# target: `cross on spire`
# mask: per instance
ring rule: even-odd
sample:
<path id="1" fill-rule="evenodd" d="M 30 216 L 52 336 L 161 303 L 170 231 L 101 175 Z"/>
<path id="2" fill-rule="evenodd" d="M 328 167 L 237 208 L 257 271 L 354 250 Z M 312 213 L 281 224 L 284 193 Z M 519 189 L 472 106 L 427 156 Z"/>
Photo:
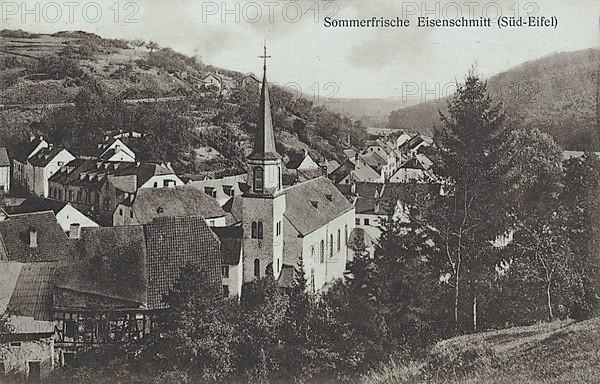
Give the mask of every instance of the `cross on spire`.
<path id="1" fill-rule="evenodd" d="M 273 56 L 267 55 L 266 39 L 264 42 L 264 53 L 262 56 L 258 56 L 258 57 L 263 59 L 264 61 L 264 66 L 263 68 L 266 73 L 267 61 L 267 59 L 271 58 Z"/>

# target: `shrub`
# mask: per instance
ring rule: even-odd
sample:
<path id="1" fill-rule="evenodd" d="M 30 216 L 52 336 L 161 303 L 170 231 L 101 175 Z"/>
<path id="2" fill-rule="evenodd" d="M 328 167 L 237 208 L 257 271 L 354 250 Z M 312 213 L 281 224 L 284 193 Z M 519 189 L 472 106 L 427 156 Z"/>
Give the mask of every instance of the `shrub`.
<path id="1" fill-rule="evenodd" d="M 448 376 L 461 377 L 473 372 L 478 369 L 491 367 L 497 359 L 497 355 L 494 349 L 485 342 L 480 342 L 476 344 L 469 344 L 469 342 L 464 340 L 451 340 L 449 341 L 443 341 L 435 345 L 430 351 L 428 358 L 428 366 L 424 367 L 428 374 L 437 377 L 441 376 L 443 377 Z"/>

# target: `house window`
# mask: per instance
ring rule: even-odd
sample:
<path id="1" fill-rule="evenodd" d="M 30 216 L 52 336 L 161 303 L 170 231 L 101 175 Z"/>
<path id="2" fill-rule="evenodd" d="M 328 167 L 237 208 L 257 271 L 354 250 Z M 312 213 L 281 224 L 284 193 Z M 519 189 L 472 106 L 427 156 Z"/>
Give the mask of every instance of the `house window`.
<path id="1" fill-rule="evenodd" d="M 223 295 L 226 299 L 227 298 L 230 296 L 229 286 L 227 285 L 223 285 Z"/>
<path id="2" fill-rule="evenodd" d="M 360 218 L 356 218 L 355 220 L 355 224 L 358 225 L 360 225 Z"/>
<path id="3" fill-rule="evenodd" d="M 320 254 L 319 252 L 320 259 L 320 263 L 324 263 L 324 257 L 325 247 L 324 240 L 321 240 L 320 245 Z"/>
<path id="4" fill-rule="evenodd" d="M 103 208 L 106 211 L 108 211 L 110 207 L 110 198 L 105 198 L 103 202 L 104 203 Z"/>
<path id="5" fill-rule="evenodd" d="M 82 201 L 82 193 L 81 191 L 77 191 L 77 201 L 78 203 Z"/>
<path id="6" fill-rule="evenodd" d="M 317 261 L 315 258 L 315 246 L 313 246 L 315 245 L 311 246 L 310 250 L 311 254 L 311 258 L 314 262 L 318 262 Z"/>
<path id="7" fill-rule="evenodd" d="M 339 252 L 341 249 L 341 231 L 342 230 L 338 229 L 337 234 L 337 251 Z"/>
<path id="8" fill-rule="evenodd" d="M 255 259 L 254 262 L 254 275 L 256 278 L 260 278 L 260 261 L 259 259 Z"/>
<path id="9" fill-rule="evenodd" d="M 264 191 L 264 169 L 261 167 L 258 167 L 254 168 L 254 187 L 255 191 L 260 192 Z"/>
<path id="10" fill-rule="evenodd" d="M 277 268 L 276 273 L 279 273 L 280 269 L 280 260 L 278 257 L 277 262 Z"/>
<path id="11" fill-rule="evenodd" d="M 59 188 L 58 193 L 58 199 L 61 200 L 63 199 L 62 189 L 61 191 Z"/>
<path id="12" fill-rule="evenodd" d="M 68 194 L 68 201 L 71 202 L 73 201 L 73 191 L 70 191 L 69 189 Z"/>
<path id="13" fill-rule="evenodd" d="M 367 218 L 365 218 L 364 221 L 364 225 L 369 226 L 370 224 L 370 220 Z"/>
<path id="14" fill-rule="evenodd" d="M 21 347 L 21 342 L 11 342 L 10 345 L 10 347 Z"/>
<path id="15" fill-rule="evenodd" d="M 158 183 L 156 182 L 154 182 L 153 187 L 156 188 L 158 187 Z"/>
<path id="16" fill-rule="evenodd" d="M 119 209 L 119 215 L 122 216 L 123 216 L 123 210 L 121 209 Z"/>
<path id="17" fill-rule="evenodd" d="M 222 277 L 225 278 L 229 278 L 229 265 L 223 265 L 222 268 Z"/>
<path id="18" fill-rule="evenodd" d="M 133 210 L 131 210 L 130 213 L 130 218 L 133 219 L 134 215 Z"/>

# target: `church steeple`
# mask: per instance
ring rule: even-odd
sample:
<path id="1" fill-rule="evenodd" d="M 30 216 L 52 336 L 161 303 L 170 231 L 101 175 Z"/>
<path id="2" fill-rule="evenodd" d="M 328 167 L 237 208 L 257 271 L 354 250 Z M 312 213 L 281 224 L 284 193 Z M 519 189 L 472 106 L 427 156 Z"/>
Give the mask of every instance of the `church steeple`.
<path id="1" fill-rule="evenodd" d="M 266 78 L 267 63 L 267 59 L 272 56 L 267 56 L 266 45 L 265 43 L 263 56 L 258 57 L 264 59 L 263 72 L 263 77 L 259 108 L 258 119 L 253 151 L 248 158 L 250 160 L 273 160 L 280 159 L 281 157 L 276 150 L 269 95 L 267 77 Z"/>

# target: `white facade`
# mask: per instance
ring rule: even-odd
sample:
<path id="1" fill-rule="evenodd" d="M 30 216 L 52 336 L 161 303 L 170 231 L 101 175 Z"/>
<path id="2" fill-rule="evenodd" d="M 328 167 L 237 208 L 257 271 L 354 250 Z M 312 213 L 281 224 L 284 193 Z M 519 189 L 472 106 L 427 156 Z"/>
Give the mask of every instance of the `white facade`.
<path id="1" fill-rule="evenodd" d="M 3 166 L 5 167 L 0 167 L 0 194 L 10 192 L 10 176 L 11 178 L 10 166 Z"/>
<path id="2" fill-rule="evenodd" d="M 164 187 L 183 186 L 184 182 L 176 175 L 174 174 L 152 176 L 146 183 L 139 187 L 139 189 L 144 188 L 159 188 Z"/>
<path id="3" fill-rule="evenodd" d="M 239 259 L 239 263 L 235 265 L 231 265 L 223 264 L 222 269 L 222 282 L 224 290 L 227 289 L 228 293 L 227 297 L 241 297 L 242 287 L 244 281 L 243 272 L 244 268 L 243 263 L 242 252 L 240 252 Z"/>
<path id="4" fill-rule="evenodd" d="M 69 233 L 70 229 L 73 224 L 78 224 L 80 228 L 93 227 L 98 227 L 99 225 L 71 205 L 66 203 L 65 207 L 56 213 L 56 218 L 58 223 L 61 227 L 65 233 Z"/>
<path id="5" fill-rule="evenodd" d="M 75 158 L 67 149 L 62 149 L 59 153 L 54 156 L 52 160 L 43 167 L 30 167 L 33 171 L 33 184 L 30 190 L 34 195 L 46 198 L 49 196 L 49 186 L 48 179 L 52 176 L 64 165 L 75 159 Z"/>

